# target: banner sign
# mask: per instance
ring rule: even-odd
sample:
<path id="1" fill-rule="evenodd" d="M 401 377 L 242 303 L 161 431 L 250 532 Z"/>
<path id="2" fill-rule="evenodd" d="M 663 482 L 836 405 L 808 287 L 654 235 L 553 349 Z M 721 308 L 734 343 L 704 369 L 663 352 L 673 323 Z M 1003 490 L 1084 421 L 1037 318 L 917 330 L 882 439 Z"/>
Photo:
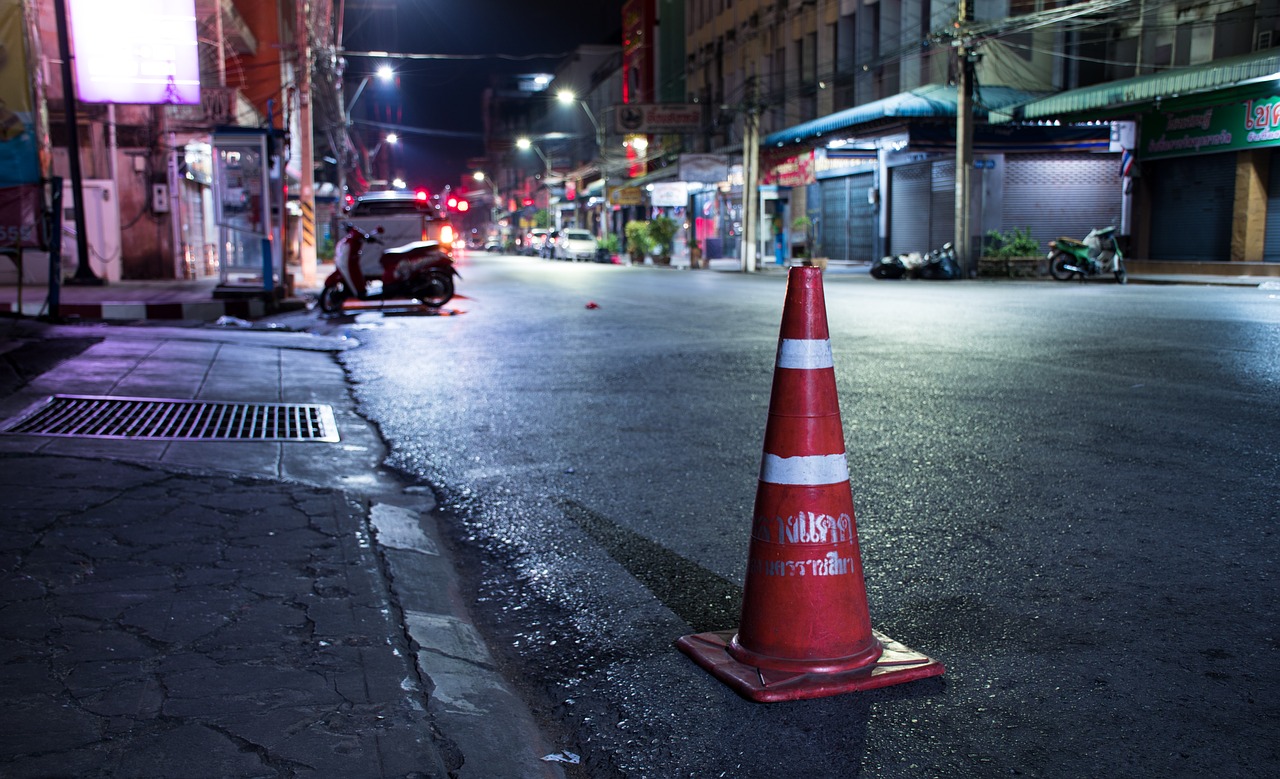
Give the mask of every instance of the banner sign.
<path id="1" fill-rule="evenodd" d="M 47 249 L 44 238 L 38 226 L 44 198 L 44 191 L 42 185 L 33 184 L 0 188 L 0 250 L 19 248 Z"/>
<path id="2" fill-rule="evenodd" d="M 0 0 L 0 187 L 11 187 L 26 184 L 34 184 L 40 182 L 39 152 L 34 104 L 31 89 L 32 80 L 29 76 L 24 31 L 23 3 L 19 0 Z"/>
<path id="3" fill-rule="evenodd" d="M 612 205 L 619 206 L 636 206 L 644 204 L 644 193 L 642 189 L 638 187 L 624 186 L 618 187 L 611 187 L 609 191 L 609 201 Z"/>
<path id="4" fill-rule="evenodd" d="M 652 206 L 659 207 L 685 207 L 688 203 L 688 192 L 686 182 L 682 181 L 674 182 L 660 182 L 652 184 L 652 189 L 650 193 L 650 201 Z"/>
<path id="5" fill-rule="evenodd" d="M 68 0 L 74 38 L 76 82 L 79 99 L 87 103 L 166 104 L 201 105 L 195 0 Z"/>
<path id="6" fill-rule="evenodd" d="M 764 184 L 772 184 L 784 187 L 795 187 L 806 186 L 816 182 L 814 158 L 814 151 L 810 151 L 788 157 L 769 166 L 762 165 L 763 174 L 760 181 Z"/>
<path id="7" fill-rule="evenodd" d="M 727 155 L 698 153 L 684 153 L 679 156 L 679 177 L 682 181 L 715 184 L 728 179 L 729 161 Z"/>
<path id="8" fill-rule="evenodd" d="M 1137 152 L 1140 160 L 1280 146 L 1280 95 L 1239 101 L 1234 103 L 1180 112 L 1151 112 L 1142 117 L 1141 140 Z"/>
<path id="9" fill-rule="evenodd" d="M 699 132 L 702 126 L 703 104 L 622 104 L 614 107 L 615 130 L 621 134 L 670 134 Z"/>

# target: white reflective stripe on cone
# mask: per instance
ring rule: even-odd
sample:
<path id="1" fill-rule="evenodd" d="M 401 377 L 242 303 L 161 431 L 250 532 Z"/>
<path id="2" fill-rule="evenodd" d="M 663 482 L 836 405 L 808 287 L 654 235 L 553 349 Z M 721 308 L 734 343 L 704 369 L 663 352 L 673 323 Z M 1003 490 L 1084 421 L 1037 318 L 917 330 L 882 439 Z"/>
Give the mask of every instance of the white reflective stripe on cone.
<path id="1" fill-rule="evenodd" d="M 765 453 L 761 465 L 760 481 L 771 484 L 813 486 L 836 484 L 850 480 L 846 456 L 844 453 L 829 455 L 799 456 L 786 458 Z"/>
<path id="2" fill-rule="evenodd" d="M 817 369 L 832 368 L 834 364 L 830 342 L 826 339 L 803 340 L 799 339 L 781 339 L 779 345 L 777 363 L 777 368 L 800 369 Z"/>

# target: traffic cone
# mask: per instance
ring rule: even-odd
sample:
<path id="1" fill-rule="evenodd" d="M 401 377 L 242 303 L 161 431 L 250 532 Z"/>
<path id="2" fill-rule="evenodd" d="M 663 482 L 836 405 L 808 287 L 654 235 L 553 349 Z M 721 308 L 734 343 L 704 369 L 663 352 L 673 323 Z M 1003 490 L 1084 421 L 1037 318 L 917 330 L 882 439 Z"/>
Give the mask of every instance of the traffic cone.
<path id="1" fill-rule="evenodd" d="M 815 267 L 790 268 L 752 527 L 739 630 L 702 633 L 679 638 L 676 647 L 747 699 L 763 702 L 808 699 L 882 687 L 942 674 L 943 665 L 872 630 L 867 605 L 823 293 L 821 269 Z"/>

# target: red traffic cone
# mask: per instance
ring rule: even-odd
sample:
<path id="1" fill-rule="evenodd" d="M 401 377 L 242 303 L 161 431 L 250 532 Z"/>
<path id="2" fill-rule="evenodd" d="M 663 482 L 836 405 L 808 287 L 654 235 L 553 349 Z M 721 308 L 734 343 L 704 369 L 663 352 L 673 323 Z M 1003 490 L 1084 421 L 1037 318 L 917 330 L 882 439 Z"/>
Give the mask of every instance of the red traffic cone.
<path id="1" fill-rule="evenodd" d="M 746 698 L 762 702 L 805 699 L 876 688 L 942 674 L 944 666 L 874 631 L 870 625 L 826 315 L 821 272 L 816 266 L 790 269 L 752 528 L 740 627 L 735 631 L 710 632 L 681 637 L 675 644 L 694 661 Z"/>

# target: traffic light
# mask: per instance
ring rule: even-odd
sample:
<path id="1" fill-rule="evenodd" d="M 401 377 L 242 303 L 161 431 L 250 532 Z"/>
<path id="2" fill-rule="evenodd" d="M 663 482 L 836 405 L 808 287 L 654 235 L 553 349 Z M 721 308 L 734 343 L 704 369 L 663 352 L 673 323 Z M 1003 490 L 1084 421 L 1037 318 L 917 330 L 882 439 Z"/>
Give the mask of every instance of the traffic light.
<path id="1" fill-rule="evenodd" d="M 424 204 L 428 202 L 429 195 L 426 189 L 419 188 L 415 192 L 415 200 L 420 204 Z"/>

